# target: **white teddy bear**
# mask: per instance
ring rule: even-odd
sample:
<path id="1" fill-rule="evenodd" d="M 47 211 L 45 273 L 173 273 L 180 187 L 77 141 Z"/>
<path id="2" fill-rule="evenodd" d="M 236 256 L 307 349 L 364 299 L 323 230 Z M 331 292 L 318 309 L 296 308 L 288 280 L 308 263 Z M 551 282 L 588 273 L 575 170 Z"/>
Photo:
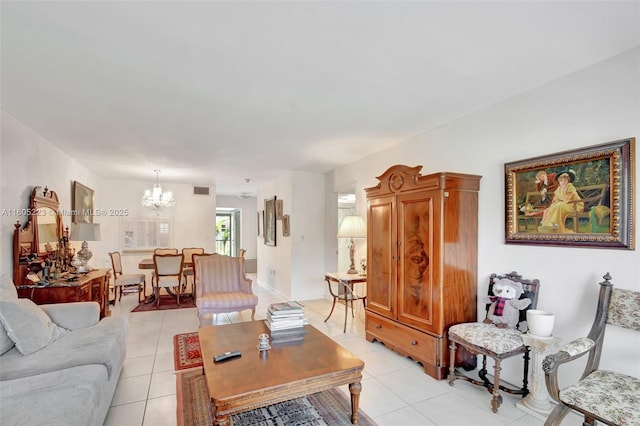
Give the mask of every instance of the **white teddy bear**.
<path id="1" fill-rule="evenodd" d="M 493 288 L 492 292 L 495 296 L 486 296 L 484 300 L 487 303 L 492 303 L 487 313 L 487 318 L 483 321 L 486 323 L 493 323 L 500 328 L 516 328 L 519 320 L 520 310 L 527 308 L 532 303 L 529 298 L 519 299 L 524 291 L 521 283 L 504 278 L 495 282 Z"/>

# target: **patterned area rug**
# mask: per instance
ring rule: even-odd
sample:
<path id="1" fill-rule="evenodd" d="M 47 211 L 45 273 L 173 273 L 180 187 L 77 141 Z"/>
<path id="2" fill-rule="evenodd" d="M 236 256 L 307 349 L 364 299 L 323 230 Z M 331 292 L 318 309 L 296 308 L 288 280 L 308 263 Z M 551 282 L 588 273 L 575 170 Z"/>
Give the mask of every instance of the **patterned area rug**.
<path id="1" fill-rule="evenodd" d="M 160 305 L 158 309 L 156 306 L 156 302 L 146 303 L 144 301 L 134 308 L 131 312 L 144 312 L 160 310 L 178 309 L 189 308 L 195 308 L 196 306 L 194 301 L 190 294 L 185 294 L 187 295 L 181 296 L 180 305 L 179 307 L 176 302 L 176 297 L 168 295 L 161 295 L 160 300 Z"/>
<path id="2" fill-rule="evenodd" d="M 199 340 L 197 332 L 189 332 L 191 333 L 178 334 L 173 337 L 174 353 L 174 363 L 176 371 L 193 368 L 200 367 L 203 365 L 201 355 Z"/>
<path id="3" fill-rule="evenodd" d="M 323 392 L 234 415 L 230 419 L 230 424 L 236 426 L 270 426 L 283 425 L 335 426 L 350 425 L 351 404 L 347 397 L 338 389 L 332 389 Z M 177 399 L 177 426 L 197 426 L 213 424 L 214 415 L 204 376 L 201 370 L 195 370 L 176 373 Z M 359 409 L 359 425 L 366 426 L 376 426 L 375 422 Z"/>

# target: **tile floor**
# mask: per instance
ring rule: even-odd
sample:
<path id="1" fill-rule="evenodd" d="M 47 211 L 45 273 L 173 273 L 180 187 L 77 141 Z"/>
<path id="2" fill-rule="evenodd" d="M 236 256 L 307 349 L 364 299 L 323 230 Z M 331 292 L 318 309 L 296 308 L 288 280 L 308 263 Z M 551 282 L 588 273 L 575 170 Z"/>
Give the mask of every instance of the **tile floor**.
<path id="1" fill-rule="evenodd" d="M 503 393 L 504 401 L 498 413 L 492 413 L 489 404 L 490 396 L 485 389 L 459 380 L 451 388 L 446 380 L 438 381 L 425 374 L 418 364 L 391 351 L 380 344 L 367 342 L 364 337 L 364 312 L 361 305 L 357 306 L 355 320 L 349 318 L 347 332 L 343 334 L 343 306 L 339 304 L 328 323 L 323 322 L 330 309 L 330 302 L 326 300 L 304 301 L 305 313 L 312 324 L 365 361 L 360 407 L 381 426 L 438 425 L 466 426 L 497 425 L 520 425 L 527 426 L 542 425 L 543 421 L 525 413 L 514 405 L 520 398 Z M 198 321 L 195 309 L 185 309 L 156 312 L 129 313 L 137 304 L 136 294 L 127 296 L 112 309 L 112 315 L 127 315 L 129 319 L 129 332 L 127 342 L 127 356 L 105 425 L 110 426 L 139 426 L 164 425 L 171 426 L 176 424 L 176 393 L 173 360 L 173 335 L 197 330 Z M 267 306 L 283 299 L 256 284 L 254 275 L 254 293 L 260 296 L 255 318 L 264 318 Z M 250 311 L 219 315 L 212 322 L 219 324 L 250 320 Z M 576 416 L 568 416 L 562 426 L 572 426 L 582 424 Z M 345 385 L 343 391 L 349 393 Z"/>

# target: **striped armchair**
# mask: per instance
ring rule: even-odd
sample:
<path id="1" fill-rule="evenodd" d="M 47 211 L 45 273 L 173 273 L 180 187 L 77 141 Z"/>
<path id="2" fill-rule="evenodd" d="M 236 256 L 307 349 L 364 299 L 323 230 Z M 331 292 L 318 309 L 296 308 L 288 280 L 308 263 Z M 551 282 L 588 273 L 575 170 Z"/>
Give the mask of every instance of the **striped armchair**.
<path id="1" fill-rule="evenodd" d="M 255 308 L 258 302 L 258 297 L 252 293 L 252 281 L 244 275 L 244 257 L 233 257 L 215 254 L 207 254 L 199 255 L 195 254 L 193 258 L 194 262 L 194 277 L 196 296 L 196 305 L 201 327 L 203 323 L 203 315 L 234 312 L 251 309 L 253 321 L 255 318 Z"/>

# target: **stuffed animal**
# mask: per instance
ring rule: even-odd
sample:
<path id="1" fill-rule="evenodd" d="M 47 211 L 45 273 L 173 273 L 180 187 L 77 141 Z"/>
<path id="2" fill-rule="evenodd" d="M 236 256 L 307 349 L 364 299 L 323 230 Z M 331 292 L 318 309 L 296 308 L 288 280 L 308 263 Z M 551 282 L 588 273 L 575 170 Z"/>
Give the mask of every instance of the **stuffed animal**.
<path id="1" fill-rule="evenodd" d="M 483 321 L 486 323 L 493 323 L 500 328 L 516 328 L 519 320 L 520 310 L 527 308 L 532 303 L 529 298 L 519 299 L 524 291 L 521 283 L 504 278 L 495 282 L 493 288 L 493 296 L 486 296 L 484 301 L 491 304 L 487 314 L 487 318 Z"/>

